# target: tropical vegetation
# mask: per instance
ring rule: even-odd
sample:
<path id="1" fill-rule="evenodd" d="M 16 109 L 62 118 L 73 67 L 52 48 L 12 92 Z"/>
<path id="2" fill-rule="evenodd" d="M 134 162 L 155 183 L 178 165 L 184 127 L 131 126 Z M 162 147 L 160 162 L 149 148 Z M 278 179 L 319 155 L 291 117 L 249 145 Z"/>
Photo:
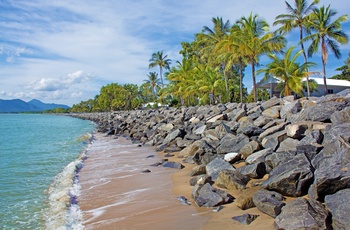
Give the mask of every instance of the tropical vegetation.
<path id="1" fill-rule="evenodd" d="M 278 15 L 275 19 L 274 26 L 279 26 L 276 31 L 271 31 L 270 25 L 257 14 L 251 13 L 250 15 L 241 17 L 233 23 L 220 17 L 212 17 L 212 25 L 203 26 L 203 30 L 195 34 L 192 41 L 181 42 L 182 47 L 179 53 L 182 59 L 171 66 L 172 61 L 164 51 L 154 52 L 149 60 L 149 69 L 157 68 L 160 72 L 149 72 L 140 86 L 129 84 L 121 85 L 113 82 L 101 88 L 100 94 L 91 99 L 73 106 L 71 112 L 84 112 L 134 109 L 150 102 L 158 102 L 172 106 L 189 106 L 233 102 L 248 102 L 268 99 L 270 95 L 268 90 L 257 89 L 256 74 L 262 74 L 267 78 L 272 76 L 280 81 L 277 87 L 283 96 L 293 94 L 309 96 L 311 91 L 317 89 L 317 84 L 308 77 L 313 73 L 308 70 L 317 64 L 308 62 L 307 57 L 312 57 L 320 48 L 322 60 L 322 73 L 325 83 L 325 94 L 327 93 L 326 74 L 326 66 L 329 50 L 338 58 L 341 56 L 340 46 L 348 43 L 348 36 L 342 29 L 341 24 L 348 19 L 346 14 L 333 19 L 337 13 L 328 6 L 318 6 L 320 0 L 313 0 L 309 5 L 307 0 L 291 0 L 286 3 L 287 13 Z M 347 62 L 336 70 L 342 72 L 335 78 L 349 80 L 350 64 L 350 55 Z M 299 29 L 299 39 L 295 42 L 286 40 L 286 35 L 294 29 Z M 246 75 L 250 75 L 253 86 L 252 90 L 248 90 L 242 82 Z M 270 60 L 265 65 L 261 63 L 262 58 Z M 252 72 L 246 73 L 247 66 Z"/>

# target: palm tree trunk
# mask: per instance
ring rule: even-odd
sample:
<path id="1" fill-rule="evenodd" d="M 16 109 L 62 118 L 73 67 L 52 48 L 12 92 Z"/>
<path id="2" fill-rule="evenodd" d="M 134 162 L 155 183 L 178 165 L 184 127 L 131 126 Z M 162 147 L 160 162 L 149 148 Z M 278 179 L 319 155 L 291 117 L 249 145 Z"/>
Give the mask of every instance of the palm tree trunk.
<path id="1" fill-rule="evenodd" d="M 239 60 L 240 68 L 240 101 L 242 104 L 243 100 L 243 88 L 242 84 L 243 72 L 243 65 L 241 57 Z"/>
<path id="2" fill-rule="evenodd" d="M 307 94 L 308 97 L 310 97 L 310 92 L 309 81 L 309 77 L 307 74 L 306 78 Z M 303 43 L 304 42 L 300 42 L 301 48 L 303 52 L 304 59 L 304 63 L 308 62 L 307 61 L 307 58 Z M 302 41 L 303 37 L 302 26 L 299 26 L 300 36 L 300 41 Z"/>
<path id="3" fill-rule="evenodd" d="M 251 65 L 252 71 L 252 79 L 253 83 L 254 97 L 254 102 L 257 102 L 257 90 L 256 85 L 255 70 L 255 63 L 253 60 Z"/>
<path id="4" fill-rule="evenodd" d="M 163 84 L 162 71 L 162 67 L 160 65 L 160 76 L 162 88 L 163 88 Z"/>
<path id="5" fill-rule="evenodd" d="M 326 61 L 326 45 L 323 37 L 322 36 L 321 47 L 322 45 L 321 51 L 322 49 L 322 62 L 323 72 L 324 88 L 324 95 L 327 95 L 328 92 L 326 80 L 326 70 L 325 68 L 327 59 Z"/>
<path id="6" fill-rule="evenodd" d="M 322 57 L 323 74 L 324 86 L 324 95 L 327 95 L 328 92 L 326 80 L 326 72 L 325 65 L 326 65 L 324 60 L 323 59 Z"/>

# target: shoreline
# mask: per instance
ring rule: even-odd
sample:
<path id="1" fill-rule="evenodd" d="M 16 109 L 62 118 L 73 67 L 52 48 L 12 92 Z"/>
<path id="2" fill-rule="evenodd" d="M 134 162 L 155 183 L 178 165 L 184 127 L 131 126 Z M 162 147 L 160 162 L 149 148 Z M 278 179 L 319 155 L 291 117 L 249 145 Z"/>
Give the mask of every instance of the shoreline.
<path id="1" fill-rule="evenodd" d="M 116 225 L 120 229 L 154 229 L 155 226 L 160 228 L 173 229 L 178 229 L 181 225 L 183 230 L 190 226 L 190 229 L 200 229 L 205 221 L 204 218 L 196 214 L 197 211 L 194 205 L 190 206 L 183 205 L 172 192 L 174 185 L 171 180 L 171 176 L 177 170 L 160 167 L 152 167 L 148 165 L 160 160 L 160 156 L 155 151 L 153 147 L 140 147 L 121 137 L 117 139 L 97 134 L 96 140 L 87 151 L 88 157 L 78 175 L 81 188 L 80 196 L 78 198 L 78 203 L 84 217 L 83 225 L 85 229 L 115 229 Z M 149 173 L 140 173 L 144 168 L 148 168 L 152 171 Z M 126 167 L 124 159 L 129 162 Z M 148 159 L 149 154 L 155 156 Z"/>

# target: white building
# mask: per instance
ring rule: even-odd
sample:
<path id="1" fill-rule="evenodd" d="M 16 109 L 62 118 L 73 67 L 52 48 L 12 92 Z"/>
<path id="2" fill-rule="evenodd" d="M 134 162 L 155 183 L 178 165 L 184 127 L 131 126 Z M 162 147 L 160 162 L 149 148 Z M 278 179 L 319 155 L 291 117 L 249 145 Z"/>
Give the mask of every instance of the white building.
<path id="1" fill-rule="evenodd" d="M 344 80 L 330 79 L 326 79 L 328 94 L 335 94 L 340 92 L 346 89 L 350 89 L 350 81 Z M 280 91 L 275 89 L 280 80 L 274 77 L 269 77 L 271 78 L 260 80 L 257 84 L 257 88 L 264 89 L 268 89 L 270 92 L 270 96 L 275 96 L 279 97 L 281 92 Z M 318 85 L 318 86 L 317 90 L 313 91 L 310 96 L 323 96 L 324 94 L 324 83 L 323 78 L 309 77 L 310 80 L 314 80 Z M 304 92 L 304 95 L 307 95 L 307 92 Z"/>

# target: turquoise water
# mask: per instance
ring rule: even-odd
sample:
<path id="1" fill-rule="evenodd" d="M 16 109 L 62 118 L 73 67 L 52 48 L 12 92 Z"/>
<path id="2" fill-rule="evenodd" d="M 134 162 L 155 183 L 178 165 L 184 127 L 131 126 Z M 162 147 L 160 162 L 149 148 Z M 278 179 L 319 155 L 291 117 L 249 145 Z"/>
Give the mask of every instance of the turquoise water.
<path id="1" fill-rule="evenodd" d="M 73 197 L 79 193 L 79 187 L 76 183 L 75 171 L 81 167 L 85 149 L 95 127 L 92 122 L 64 116 L 33 114 L 0 114 L 0 229 L 57 229 L 74 228 L 79 229 L 79 208 L 75 206 Z"/>

